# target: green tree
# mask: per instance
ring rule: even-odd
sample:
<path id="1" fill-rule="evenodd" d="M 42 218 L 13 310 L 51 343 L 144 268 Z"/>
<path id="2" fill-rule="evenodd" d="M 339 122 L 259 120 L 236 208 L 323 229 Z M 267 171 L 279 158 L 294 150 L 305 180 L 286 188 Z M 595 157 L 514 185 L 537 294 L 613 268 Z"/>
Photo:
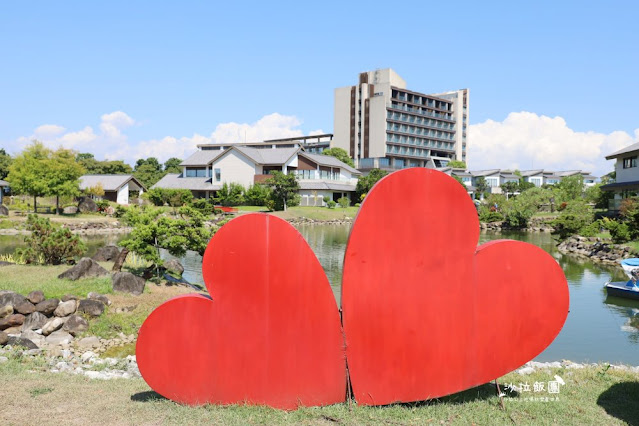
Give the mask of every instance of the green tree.
<path id="1" fill-rule="evenodd" d="M 188 249 L 203 255 L 207 245 L 215 229 L 209 229 L 204 224 L 205 217 L 195 209 L 187 206 L 179 208 L 177 218 L 172 218 L 164 215 L 160 209 L 144 207 L 127 209 L 122 219 L 126 223 L 133 228 L 131 234 L 120 244 L 153 264 L 158 275 L 163 264 L 160 254 L 160 248 L 166 249 L 173 256 L 183 256 Z"/>
<path id="2" fill-rule="evenodd" d="M 147 159 L 138 159 L 132 174 L 143 183 L 148 188 L 149 188 L 160 180 L 166 173 L 163 169 L 163 167 L 155 157 L 150 157 Z"/>
<path id="3" fill-rule="evenodd" d="M 466 168 L 466 164 L 464 161 L 456 160 L 452 160 L 447 163 L 447 167 L 456 168 L 461 168 L 465 170 Z"/>
<path id="4" fill-rule="evenodd" d="M 19 194 L 25 194 L 33 196 L 34 204 L 34 212 L 37 212 L 37 197 L 49 195 L 50 191 L 49 173 L 50 159 L 52 154 L 51 150 L 45 147 L 41 142 L 34 140 L 33 143 L 26 147 L 13 161 L 9 169 L 7 180 L 10 184 L 13 192 Z"/>
<path id="5" fill-rule="evenodd" d="M 120 160 L 110 161 L 99 161 L 90 153 L 80 153 L 76 155 L 76 161 L 82 165 L 86 170 L 86 174 L 132 174 L 132 167 Z"/>
<path id="6" fill-rule="evenodd" d="M 131 166 L 127 164 L 120 160 L 113 161 L 105 161 L 101 162 L 102 166 L 103 174 L 131 174 L 132 170 Z"/>
<path id="7" fill-rule="evenodd" d="M 479 194 L 481 196 L 486 197 L 490 187 L 488 185 L 484 177 L 480 176 L 475 179 L 475 182 L 476 194 Z"/>
<path id="8" fill-rule="evenodd" d="M 268 201 L 270 197 L 270 189 L 268 186 L 260 184 L 256 184 L 249 186 L 245 193 L 245 201 L 247 205 L 258 206 L 266 206 Z"/>
<path id="9" fill-rule="evenodd" d="M 347 197 L 342 197 L 338 199 L 337 203 L 343 208 L 348 208 L 350 205 L 350 199 Z"/>
<path id="10" fill-rule="evenodd" d="M 576 175 L 570 176 L 564 178 L 558 183 L 554 187 L 558 200 L 562 202 L 567 202 L 577 200 L 582 198 L 583 191 L 584 187 L 583 180 L 583 176 L 580 174 Z"/>
<path id="11" fill-rule="evenodd" d="M 243 204 L 245 200 L 244 195 L 245 189 L 241 184 L 237 183 L 231 183 L 229 184 L 225 182 L 222 187 L 217 193 L 216 197 L 218 202 L 223 206 L 238 206 Z"/>
<path id="12" fill-rule="evenodd" d="M 167 173 L 181 173 L 183 168 L 179 165 L 182 163 L 182 160 L 178 158 L 173 157 L 164 162 L 164 171 Z"/>
<path id="13" fill-rule="evenodd" d="M 79 179 L 86 171 L 82 165 L 76 161 L 76 157 L 72 150 L 61 148 L 52 153 L 51 159 L 48 166 L 48 176 L 49 188 L 48 195 L 54 195 L 56 198 L 56 214 L 59 214 L 59 200 L 60 196 L 74 196 L 80 194 L 79 183 Z"/>
<path id="14" fill-rule="evenodd" d="M 356 187 L 356 195 L 357 199 L 362 200 L 362 197 L 366 195 L 378 181 L 388 174 L 388 172 L 384 170 L 378 169 L 372 169 L 368 175 L 359 178 Z"/>
<path id="15" fill-rule="evenodd" d="M 334 157 L 346 164 L 354 168 L 354 164 L 347 151 L 341 148 L 334 147 L 332 148 L 326 149 L 320 154 Z"/>
<path id="16" fill-rule="evenodd" d="M 292 174 L 285 174 L 278 171 L 274 171 L 269 179 L 267 179 L 265 183 L 271 187 L 271 202 L 269 206 L 272 210 L 282 210 L 286 211 L 287 206 L 293 206 L 299 204 L 299 197 L 298 192 L 300 188 L 296 175 Z"/>
<path id="17" fill-rule="evenodd" d="M 35 215 L 29 215 L 26 224 L 26 230 L 31 233 L 23 238 L 27 248 L 17 249 L 17 254 L 25 259 L 26 263 L 40 263 L 56 265 L 63 263 L 72 263 L 75 257 L 80 255 L 85 252 L 86 247 L 80 238 L 76 235 L 72 234 L 70 230 L 61 226 L 52 224 L 48 218 L 42 218 Z"/>
<path id="18" fill-rule="evenodd" d="M 526 181 L 524 177 L 520 177 L 519 182 L 519 192 L 522 193 L 527 190 L 530 189 L 535 188 L 535 185 L 531 182 Z"/>
<path id="19" fill-rule="evenodd" d="M 501 185 L 502 192 L 506 195 L 507 198 L 511 195 L 518 191 L 519 187 L 519 182 L 509 181 Z"/>
<path id="20" fill-rule="evenodd" d="M 581 200 L 576 200 L 567 203 L 566 207 L 561 211 L 559 215 L 552 223 L 554 229 L 553 233 L 557 234 L 561 240 L 578 233 L 579 231 L 592 223 L 594 219 L 593 209 Z"/>
<path id="21" fill-rule="evenodd" d="M 6 153 L 5 149 L 0 149 L 0 180 L 4 180 L 7 176 L 9 172 L 9 168 L 12 162 L 12 159 L 10 155 Z"/>

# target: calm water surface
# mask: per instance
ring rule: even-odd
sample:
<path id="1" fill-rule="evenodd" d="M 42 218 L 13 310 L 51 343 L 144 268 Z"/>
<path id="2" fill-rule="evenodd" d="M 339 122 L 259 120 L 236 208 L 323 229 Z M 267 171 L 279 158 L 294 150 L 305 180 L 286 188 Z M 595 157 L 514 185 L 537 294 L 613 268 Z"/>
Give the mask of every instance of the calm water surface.
<path id="1" fill-rule="evenodd" d="M 616 298 L 607 297 L 603 285 L 608 280 L 625 281 L 625 276 L 620 268 L 604 266 L 559 253 L 556 249 L 550 234 L 544 233 L 533 234 L 511 232 L 507 233 L 481 233 L 480 243 L 496 239 L 509 238 L 534 244 L 549 252 L 561 265 L 568 280 L 570 292 L 570 312 L 563 329 L 555 340 L 536 360 L 541 361 L 554 361 L 566 359 L 578 362 L 606 362 L 639 365 L 639 331 L 629 325 L 630 318 L 639 317 L 639 302 Z M 342 225 L 307 225 L 298 228 L 316 254 L 326 272 L 336 298 L 339 304 L 343 258 L 350 227 Z M 201 257 L 195 253 L 188 253 L 181 261 L 185 268 L 184 278 L 193 283 L 203 284 L 201 272 Z M 124 237 L 122 235 L 94 236 L 86 238 L 91 254 L 104 243 L 116 243 Z M 0 254 L 13 252 L 20 245 L 22 237 L 0 237 Z M 501 314 L 505 321 L 511 315 L 518 315 L 504 307 Z"/>

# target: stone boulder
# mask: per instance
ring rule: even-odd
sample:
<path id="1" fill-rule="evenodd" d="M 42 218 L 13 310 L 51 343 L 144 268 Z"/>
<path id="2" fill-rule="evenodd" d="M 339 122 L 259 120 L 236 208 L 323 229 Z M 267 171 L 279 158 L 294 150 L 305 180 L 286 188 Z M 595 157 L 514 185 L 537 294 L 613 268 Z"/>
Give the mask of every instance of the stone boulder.
<path id="1" fill-rule="evenodd" d="M 94 200 L 88 197 L 81 197 L 79 201 L 78 207 L 78 211 L 81 213 L 92 213 L 97 212 L 98 208 L 97 205 Z"/>
<path id="2" fill-rule="evenodd" d="M 73 340 L 73 336 L 66 332 L 61 330 L 59 330 L 54 332 L 47 336 L 45 340 L 47 344 L 54 345 L 58 345 L 69 344 Z"/>
<path id="3" fill-rule="evenodd" d="M 10 305 L 15 309 L 16 306 L 22 303 L 28 299 L 21 295 L 14 292 L 8 291 L 2 291 L 0 294 L 0 307 Z"/>
<path id="4" fill-rule="evenodd" d="M 33 291 L 28 294 L 27 299 L 32 303 L 35 305 L 45 300 L 44 293 L 41 291 Z"/>
<path id="5" fill-rule="evenodd" d="M 57 317 L 55 317 L 47 322 L 42 328 L 42 334 L 46 336 L 61 328 L 64 324 L 64 322 L 61 318 Z"/>
<path id="6" fill-rule="evenodd" d="M 95 336 L 88 336 L 90 337 L 85 337 L 76 342 L 79 349 L 89 349 L 96 348 L 100 346 L 100 340 Z"/>
<path id="7" fill-rule="evenodd" d="M 103 303 L 108 306 L 109 304 L 110 306 L 112 302 L 110 301 L 106 295 L 104 295 L 94 292 L 89 292 L 87 296 L 88 299 L 97 300 Z"/>
<path id="8" fill-rule="evenodd" d="M 74 336 L 76 336 L 88 330 L 89 326 L 88 322 L 85 319 L 78 315 L 71 315 L 64 325 L 62 330 L 67 332 Z"/>
<path id="9" fill-rule="evenodd" d="M 109 272 L 92 259 L 84 257 L 77 264 L 68 270 L 59 275 L 58 278 L 63 279 L 69 279 L 74 281 L 83 278 L 104 276 L 109 274 Z"/>
<path id="10" fill-rule="evenodd" d="M 26 330 L 21 333 L 20 337 L 27 339 L 31 341 L 37 345 L 38 347 L 42 346 L 45 342 L 45 337 L 31 330 Z"/>
<path id="11" fill-rule="evenodd" d="M 101 262 L 108 261 L 115 261 L 120 254 L 120 250 L 116 246 L 112 245 L 108 245 L 100 248 L 97 252 L 92 258 L 95 261 Z"/>
<path id="12" fill-rule="evenodd" d="M 62 295 L 61 301 L 64 302 L 71 300 L 79 301 L 80 299 L 80 297 L 73 295 L 67 294 L 63 296 Z"/>
<path id="13" fill-rule="evenodd" d="M 1 346 L 5 345 L 8 341 L 8 336 L 4 331 L 0 331 L 0 346 Z"/>
<path id="14" fill-rule="evenodd" d="M 24 323 L 25 317 L 24 315 L 20 314 L 13 314 L 1 319 L 0 320 L 0 330 L 4 330 L 10 328 L 20 326 Z"/>
<path id="15" fill-rule="evenodd" d="M 61 317 L 66 317 L 76 312 L 77 302 L 74 300 L 70 300 L 65 302 L 60 302 L 54 312 L 54 316 Z"/>
<path id="16" fill-rule="evenodd" d="M 25 301 L 13 307 L 15 312 L 25 315 L 28 315 L 34 312 L 35 308 L 34 304 L 27 300 L 25 300 Z"/>
<path id="17" fill-rule="evenodd" d="M 31 330 L 35 330 L 40 329 L 47 323 L 49 319 L 45 315 L 41 313 L 36 311 L 26 317 L 24 322 L 22 326 L 22 331 Z"/>
<path id="18" fill-rule="evenodd" d="M 97 300 L 85 299 L 80 301 L 77 310 L 77 312 L 85 313 L 91 316 L 96 317 L 101 316 L 105 309 L 105 305 L 101 302 Z"/>
<path id="19" fill-rule="evenodd" d="M 143 293 L 145 286 L 146 281 L 142 278 L 134 275 L 128 272 L 117 272 L 112 276 L 113 290 L 115 291 L 126 292 L 135 295 L 139 295 Z"/>
<path id="20" fill-rule="evenodd" d="M 59 299 L 53 298 L 52 299 L 48 299 L 41 302 L 36 305 L 35 304 L 36 311 L 40 312 L 47 316 L 51 316 L 57 307 L 59 303 Z"/>
<path id="21" fill-rule="evenodd" d="M 9 336 L 7 344 L 14 346 L 19 346 L 23 347 L 27 349 L 38 349 L 38 347 L 35 343 L 28 339 L 20 337 L 13 337 Z"/>
<path id="22" fill-rule="evenodd" d="M 77 214 L 78 212 L 78 207 L 74 206 L 67 206 L 69 207 L 65 207 L 62 212 L 63 214 L 68 215 Z"/>
<path id="23" fill-rule="evenodd" d="M 7 207 L 1 204 L 0 205 L 0 216 L 7 216 L 9 215 L 9 211 Z"/>
<path id="24" fill-rule="evenodd" d="M 21 326 L 14 326 L 4 330 L 5 333 L 9 335 L 20 335 L 22 330 L 21 331 Z"/>
<path id="25" fill-rule="evenodd" d="M 14 310 L 12 305 L 6 305 L 4 306 L 0 306 L 0 319 L 4 318 L 14 313 Z"/>
<path id="26" fill-rule="evenodd" d="M 163 264 L 164 267 L 168 272 L 173 274 L 179 277 L 183 274 L 184 270 L 184 268 L 179 261 L 175 259 L 171 259 Z"/>

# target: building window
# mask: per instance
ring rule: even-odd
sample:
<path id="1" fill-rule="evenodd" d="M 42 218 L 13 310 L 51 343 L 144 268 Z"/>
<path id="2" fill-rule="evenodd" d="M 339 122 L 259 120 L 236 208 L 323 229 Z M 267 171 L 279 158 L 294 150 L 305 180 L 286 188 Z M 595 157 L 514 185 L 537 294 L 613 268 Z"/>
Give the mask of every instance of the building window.
<path id="1" fill-rule="evenodd" d="M 206 177 L 206 168 L 186 168 L 186 177 Z"/>
<path id="2" fill-rule="evenodd" d="M 216 182 L 220 182 L 221 180 L 221 169 L 217 168 L 214 169 L 215 176 L 215 180 Z"/>
<path id="3" fill-rule="evenodd" d="M 634 157 L 628 157 L 623 159 L 623 167 L 624 169 L 637 167 L 637 156 L 632 156 Z"/>

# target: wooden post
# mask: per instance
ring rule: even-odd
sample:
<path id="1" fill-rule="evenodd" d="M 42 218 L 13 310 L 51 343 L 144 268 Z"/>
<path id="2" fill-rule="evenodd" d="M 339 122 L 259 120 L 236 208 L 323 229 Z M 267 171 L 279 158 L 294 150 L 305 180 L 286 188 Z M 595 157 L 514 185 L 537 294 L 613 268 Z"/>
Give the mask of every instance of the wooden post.
<path id="1" fill-rule="evenodd" d="M 123 265 L 129 252 L 128 248 L 123 248 L 116 260 L 112 269 L 112 272 L 120 272 Z"/>

